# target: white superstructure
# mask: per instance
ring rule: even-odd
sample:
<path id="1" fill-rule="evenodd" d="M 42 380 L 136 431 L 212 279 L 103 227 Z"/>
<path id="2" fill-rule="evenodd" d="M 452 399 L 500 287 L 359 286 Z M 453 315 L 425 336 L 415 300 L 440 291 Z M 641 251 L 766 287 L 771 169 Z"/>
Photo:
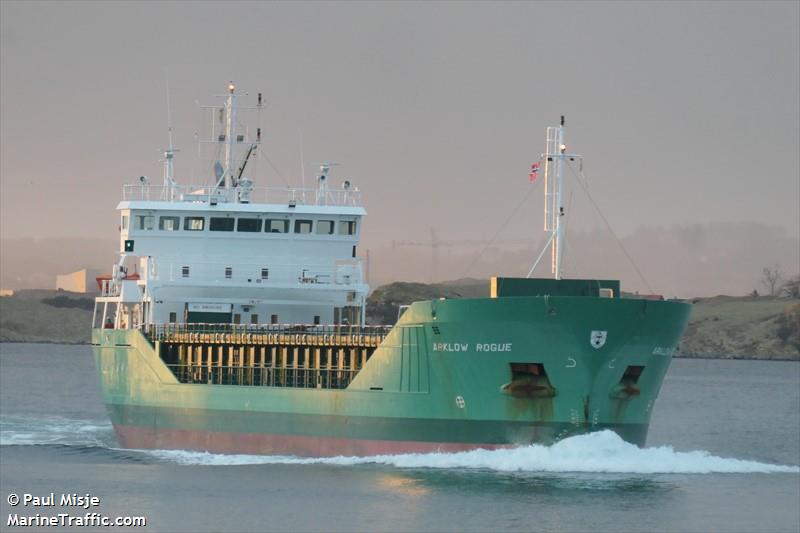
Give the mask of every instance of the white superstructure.
<path id="1" fill-rule="evenodd" d="M 117 207 L 120 214 L 119 258 L 110 281 L 105 279 L 95 318 L 110 327 L 125 328 L 164 323 L 319 324 L 363 324 L 368 287 L 364 282 L 357 248 L 364 210 L 359 191 L 346 182 L 336 189 L 327 184 L 329 166 L 322 165 L 316 188 L 304 189 L 255 187 L 245 175 L 246 165 L 262 141 L 259 127 L 253 140 L 246 128 L 237 128 L 235 86 L 230 83 L 223 108 L 215 108 L 224 118 L 224 131 L 216 136 L 225 160 L 216 163 L 214 184 L 194 187 L 177 184 L 173 177 L 173 147 L 165 152 L 164 186 L 150 186 L 148 178 L 140 178 L 140 184 L 124 186 L 123 199 Z"/>

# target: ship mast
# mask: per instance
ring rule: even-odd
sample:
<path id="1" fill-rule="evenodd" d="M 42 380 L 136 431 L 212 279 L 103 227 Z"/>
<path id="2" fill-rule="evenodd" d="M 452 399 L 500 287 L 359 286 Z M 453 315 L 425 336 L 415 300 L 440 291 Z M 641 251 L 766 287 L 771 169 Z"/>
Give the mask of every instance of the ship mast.
<path id="1" fill-rule="evenodd" d="M 234 150 L 235 106 L 235 85 L 231 81 L 228 86 L 228 92 L 225 104 L 226 121 L 225 134 L 225 155 L 224 178 L 224 187 L 229 190 L 237 185 L 234 182 L 234 171 L 233 166 L 235 165 Z"/>
<path id="2" fill-rule="evenodd" d="M 163 186 L 162 199 L 169 201 L 173 201 L 175 192 L 174 169 L 174 155 L 176 151 L 173 144 L 173 134 L 171 118 L 169 87 L 168 75 L 165 73 L 166 81 L 167 103 L 167 119 L 169 148 L 164 151 L 164 156 L 163 161 L 164 165 L 163 174 Z"/>
<path id="3" fill-rule="evenodd" d="M 544 190 L 545 200 L 545 211 L 544 230 L 550 234 L 546 244 L 527 276 L 531 277 L 536 267 L 549 247 L 551 258 L 551 271 L 553 278 L 558 280 L 562 278 L 562 259 L 565 242 L 564 223 L 562 219 L 566 214 L 562 199 L 563 185 L 563 172 L 566 161 L 582 160 L 582 155 L 566 153 L 565 136 L 565 118 L 562 114 L 559 126 L 547 128 L 545 153 L 540 156 L 544 162 L 545 186 Z"/>

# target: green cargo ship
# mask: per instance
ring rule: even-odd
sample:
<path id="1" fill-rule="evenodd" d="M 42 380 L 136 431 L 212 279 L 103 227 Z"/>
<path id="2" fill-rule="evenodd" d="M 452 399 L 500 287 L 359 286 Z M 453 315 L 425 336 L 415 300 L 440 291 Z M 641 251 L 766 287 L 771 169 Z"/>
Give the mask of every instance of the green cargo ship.
<path id="1" fill-rule="evenodd" d="M 565 153 L 563 125 L 548 129 L 547 147 L 542 157 L 547 205 L 545 220 L 554 279 L 492 278 L 491 298 L 433 300 L 412 303 L 393 326 L 367 326 L 363 318 L 367 292 L 356 250 L 364 210 L 358 189 L 346 182 L 334 189 L 328 185 L 330 166 L 322 165 L 315 189 L 257 190 L 243 172 L 260 143 L 260 127 L 253 139 L 235 128 L 237 92 L 231 83 L 224 104 L 224 129 L 214 136 L 226 158 L 215 165 L 216 178 L 212 186 L 181 187 L 172 178 L 173 149 L 165 151 L 164 186 L 151 186 L 146 178 L 124 190 L 121 212 L 120 254 L 112 275 L 103 280 L 95 308 L 92 342 L 106 405 L 121 446 L 133 448 L 184 449 L 226 453 L 332 456 L 467 450 L 552 442 L 577 434 L 610 428 L 632 444 L 644 445 L 654 403 L 691 309 L 685 302 L 622 297 L 619 281 L 561 279 L 560 266 L 563 235 L 560 179 L 564 164 L 581 156 Z"/>

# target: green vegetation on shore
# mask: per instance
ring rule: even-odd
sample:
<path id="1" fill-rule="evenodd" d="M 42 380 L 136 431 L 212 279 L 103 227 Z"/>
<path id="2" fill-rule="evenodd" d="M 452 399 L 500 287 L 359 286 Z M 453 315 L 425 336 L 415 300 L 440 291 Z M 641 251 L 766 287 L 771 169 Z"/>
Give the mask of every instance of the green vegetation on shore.
<path id="1" fill-rule="evenodd" d="M 688 329 L 680 345 L 677 357 L 743 358 L 800 360 L 800 300 L 795 298 L 718 296 L 691 300 L 694 305 Z M 90 336 L 92 300 L 86 296 L 52 291 L 24 291 L 18 295 L 0 298 L 0 342 L 88 343 Z M 397 282 L 379 287 L 369 296 L 367 308 L 368 323 L 391 324 L 396 321 L 399 306 L 421 300 L 438 298 L 487 297 L 489 290 L 486 280 L 469 279 L 439 284 L 430 284 Z"/>

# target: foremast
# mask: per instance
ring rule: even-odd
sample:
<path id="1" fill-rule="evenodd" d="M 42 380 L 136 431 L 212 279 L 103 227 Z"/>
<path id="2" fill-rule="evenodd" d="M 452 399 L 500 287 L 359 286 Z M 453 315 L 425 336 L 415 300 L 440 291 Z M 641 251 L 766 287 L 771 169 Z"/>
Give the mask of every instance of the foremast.
<path id="1" fill-rule="evenodd" d="M 526 277 L 530 278 L 549 247 L 551 258 L 551 273 L 556 280 L 562 279 L 562 260 L 565 243 L 565 224 L 563 218 L 566 214 L 563 202 L 563 175 L 566 162 L 578 160 L 582 162 L 582 155 L 567 153 L 567 148 L 565 142 L 565 118 L 562 114 L 559 126 L 547 128 L 545 153 L 541 154 L 540 162 L 544 161 L 544 187 L 545 209 L 544 230 L 549 236 L 545 245 Z"/>

